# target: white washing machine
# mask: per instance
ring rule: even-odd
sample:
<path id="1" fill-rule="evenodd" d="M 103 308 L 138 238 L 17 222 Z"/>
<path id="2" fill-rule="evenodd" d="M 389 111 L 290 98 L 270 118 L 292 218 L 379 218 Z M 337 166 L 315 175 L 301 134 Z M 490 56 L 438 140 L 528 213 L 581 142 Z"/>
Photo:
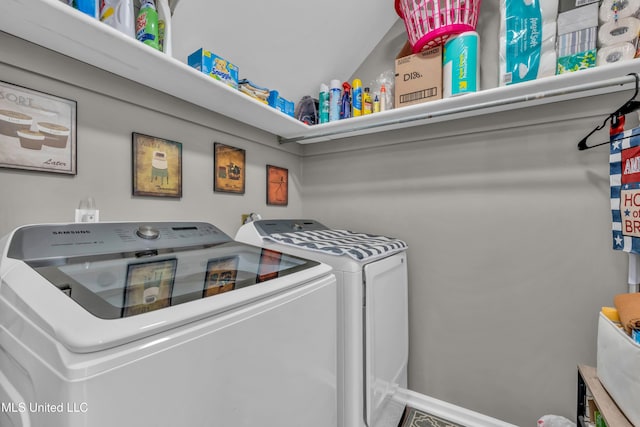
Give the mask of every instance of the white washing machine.
<path id="1" fill-rule="evenodd" d="M 256 220 L 243 225 L 236 234 L 235 240 L 315 260 L 332 266 L 337 279 L 338 301 L 338 415 L 340 427 L 416 427 L 420 426 L 513 427 L 513 425 L 412 391 L 407 389 L 408 339 L 408 286 L 406 244 L 398 239 L 331 229 L 314 220 L 292 219 Z"/>
<path id="2" fill-rule="evenodd" d="M 306 426 L 325 427 L 337 424 L 336 280 L 329 266 L 288 254 L 236 242 L 211 224 L 196 222 L 157 222 L 149 223 L 92 223 L 21 226 L 0 241 L 0 342 L 0 425 L 29 427 L 195 426 Z"/>

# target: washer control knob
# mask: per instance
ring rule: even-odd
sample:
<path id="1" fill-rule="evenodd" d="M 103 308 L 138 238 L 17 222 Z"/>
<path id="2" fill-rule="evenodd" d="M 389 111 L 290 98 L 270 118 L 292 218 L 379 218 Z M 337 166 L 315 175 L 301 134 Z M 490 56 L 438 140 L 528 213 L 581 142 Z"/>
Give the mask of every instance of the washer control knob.
<path id="1" fill-rule="evenodd" d="M 138 237 L 149 240 L 157 239 L 159 236 L 159 230 L 152 227 L 153 226 L 146 225 L 142 225 L 137 229 L 136 233 Z"/>
<path id="2" fill-rule="evenodd" d="M 296 230 L 303 230 L 304 226 L 298 223 L 294 223 L 293 225 L 293 229 Z"/>

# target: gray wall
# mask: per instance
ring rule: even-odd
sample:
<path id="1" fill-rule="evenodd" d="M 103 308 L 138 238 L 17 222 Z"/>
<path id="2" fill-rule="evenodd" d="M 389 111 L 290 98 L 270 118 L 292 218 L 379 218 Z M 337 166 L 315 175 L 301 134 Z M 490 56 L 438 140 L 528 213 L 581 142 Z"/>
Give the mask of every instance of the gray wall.
<path id="1" fill-rule="evenodd" d="M 440 136 L 452 133 L 453 123 L 307 146 L 304 162 L 303 213 L 330 226 L 400 237 L 408 242 L 410 339 L 409 388 L 523 426 L 534 426 L 539 416 L 555 413 L 575 420 L 577 364 L 584 363 L 595 366 L 597 316 L 601 306 L 611 305 L 614 294 L 626 291 L 627 255 L 612 250 L 607 146 L 579 153 L 575 143 L 603 118 L 596 116 L 580 120 L 554 121 L 578 106 L 559 105 L 503 114 L 505 123 L 517 123 L 509 129 L 482 129 L 484 117 L 476 119 L 479 132 L 470 135 Z M 538 117 L 544 124 L 522 125 L 532 117 Z M 591 144 L 606 136 L 598 133 Z"/>
<path id="2" fill-rule="evenodd" d="M 73 221 L 75 209 L 82 198 L 92 195 L 95 199 L 102 221 L 127 220 L 204 220 L 215 224 L 233 236 L 241 223 L 241 214 L 259 211 L 262 215 L 296 217 L 301 213 L 300 180 L 301 160 L 295 146 L 280 147 L 274 136 L 229 119 L 195 107 L 179 100 L 139 86 L 98 69 L 61 56 L 0 32 L 0 79 L 4 81 L 77 101 L 78 173 L 74 176 L 0 168 L 0 234 L 4 235 L 18 226 L 30 223 Z M 131 135 L 134 131 L 183 143 L 183 195 L 181 199 L 133 197 L 131 187 Z M 247 162 L 245 196 L 213 192 L 213 145 L 214 141 L 245 149 Z M 290 176 L 288 207 L 266 206 L 266 187 L 265 168 L 266 163 L 288 168 Z"/>

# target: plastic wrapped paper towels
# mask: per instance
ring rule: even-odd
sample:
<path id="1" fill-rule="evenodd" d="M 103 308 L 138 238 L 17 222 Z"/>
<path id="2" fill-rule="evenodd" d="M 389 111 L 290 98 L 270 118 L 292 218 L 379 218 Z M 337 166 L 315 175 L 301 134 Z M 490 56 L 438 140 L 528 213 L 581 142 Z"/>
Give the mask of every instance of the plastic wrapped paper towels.
<path id="1" fill-rule="evenodd" d="M 557 58 L 556 51 L 556 28 L 558 9 L 558 0 L 501 0 L 500 9 L 501 18 L 500 27 L 500 52 L 499 56 L 500 68 L 499 73 L 501 86 L 532 80 L 543 77 L 555 75 Z"/>
<path id="2" fill-rule="evenodd" d="M 640 17 L 640 0 L 627 0 L 623 1 L 617 0 L 603 0 L 600 6 L 599 15 L 600 22 L 609 22 L 629 17 Z"/>

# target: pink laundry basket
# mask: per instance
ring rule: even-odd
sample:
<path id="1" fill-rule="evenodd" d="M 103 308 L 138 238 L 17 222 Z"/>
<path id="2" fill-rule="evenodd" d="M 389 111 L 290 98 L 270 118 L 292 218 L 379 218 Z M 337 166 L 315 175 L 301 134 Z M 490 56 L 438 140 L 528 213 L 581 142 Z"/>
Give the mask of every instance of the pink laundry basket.
<path id="1" fill-rule="evenodd" d="M 444 44 L 449 37 L 468 31 L 475 31 L 479 14 L 481 0 L 395 0 L 395 10 L 404 21 L 410 43 L 414 53 L 418 53 L 424 48 L 429 48 Z"/>

